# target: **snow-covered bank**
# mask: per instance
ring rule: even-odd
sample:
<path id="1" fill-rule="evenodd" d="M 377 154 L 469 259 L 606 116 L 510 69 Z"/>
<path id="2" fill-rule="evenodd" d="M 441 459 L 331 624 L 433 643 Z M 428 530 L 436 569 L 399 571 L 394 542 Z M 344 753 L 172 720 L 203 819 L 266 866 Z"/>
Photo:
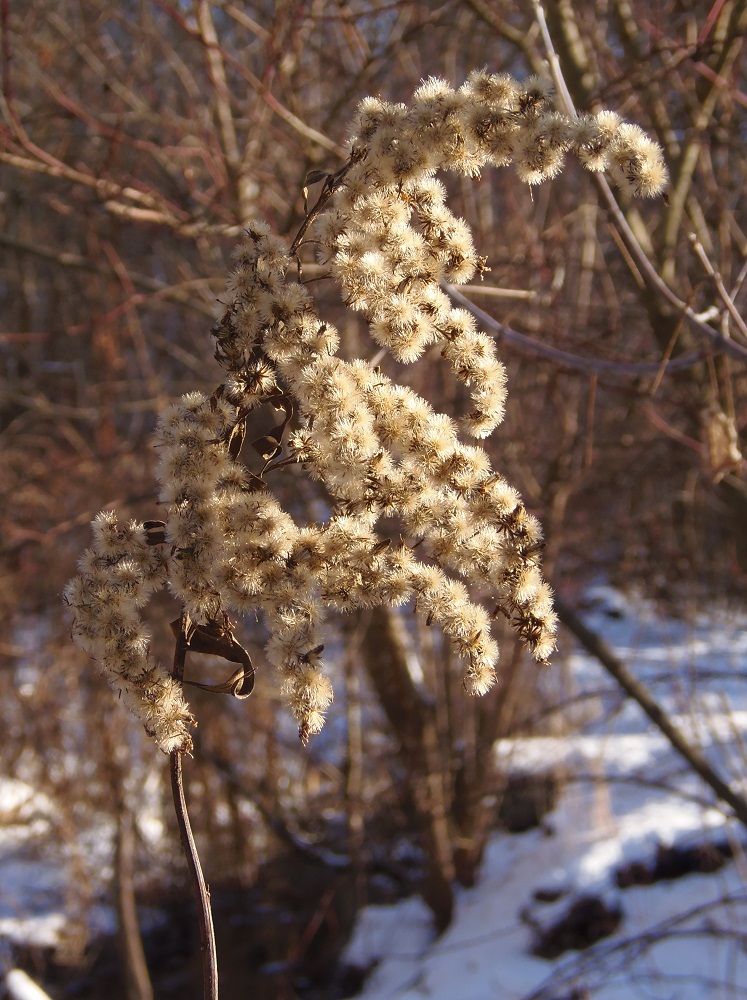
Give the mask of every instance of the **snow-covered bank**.
<path id="1" fill-rule="evenodd" d="M 391 907 L 371 907 L 361 913 L 347 955 L 348 964 L 372 969 L 362 995 L 367 1000 L 607 1000 L 733 1000 L 747 996 L 747 867 L 742 848 L 747 836 L 641 712 L 585 653 L 566 651 L 546 673 L 547 683 L 573 705 L 555 713 L 558 723 L 552 735 L 499 743 L 494 749 L 503 772 L 519 775 L 552 773 L 560 778 L 561 796 L 540 827 L 518 835 L 494 834 L 475 889 L 458 891 L 455 920 L 447 932 L 436 940 L 427 908 L 415 897 Z M 650 608 L 602 588 L 591 594 L 584 617 L 648 685 L 681 729 L 700 747 L 723 777 L 743 787 L 747 768 L 747 620 L 714 611 L 690 623 L 659 618 Z M 67 886 L 64 853 L 56 843 L 54 805 L 23 781 L 0 780 L 0 936 L 15 946 L 53 947 L 64 934 Z M 106 886 L 110 878 L 112 830 L 99 821 L 86 848 Z M 140 834 L 157 856 L 164 829 L 156 817 L 139 816 Z M 114 914 L 100 903 L 86 913 L 92 930 L 113 932 Z M 563 670 L 568 676 L 561 686 L 556 682 Z M 594 941 L 585 951 L 575 946 Z"/>
<path id="2" fill-rule="evenodd" d="M 353 965 L 373 968 L 362 995 L 367 1000 L 577 1000 L 728 1000 L 747 995 L 747 867 L 743 851 L 746 831 L 728 819 L 719 804 L 632 702 L 626 702 L 598 666 L 584 655 L 574 653 L 570 665 L 579 693 L 598 691 L 598 712 L 581 733 L 502 744 L 495 749 L 505 767 L 521 773 L 557 770 L 566 782 L 560 802 L 540 828 L 520 835 L 496 834 L 488 847 L 478 886 L 459 892 L 454 923 L 441 938 L 434 940 L 426 907 L 409 899 L 391 908 L 372 907 L 361 914 L 345 958 Z M 727 778 L 738 783 L 745 774 L 744 736 L 747 725 L 747 634 L 744 621 L 721 615 L 689 624 L 660 620 L 647 608 L 636 611 L 617 596 L 600 589 L 587 619 L 653 689 L 663 705 Z M 563 946 L 582 941 L 607 933 L 584 951 Z M 556 955 L 552 960 L 534 956 L 533 950 Z"/>

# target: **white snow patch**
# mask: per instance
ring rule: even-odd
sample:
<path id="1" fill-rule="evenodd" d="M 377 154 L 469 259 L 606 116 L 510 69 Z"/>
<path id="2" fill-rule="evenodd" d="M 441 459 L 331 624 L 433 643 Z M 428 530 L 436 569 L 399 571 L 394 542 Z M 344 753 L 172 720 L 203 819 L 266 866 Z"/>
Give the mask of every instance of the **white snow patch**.
<path id="1" fill-rule="evenodd" d="M 454 923 L 429 945 L 420 909 L 416 947 L 392 947 L 391 940 L 403 941 L 411 899 L 392 908 L 363 911 L 345 959 L 364 968 L 374 959 L 381 959 L 361 994 L 367 1000 L 543 1000 L 589 995 L 597 1000 L 736 1000 L 747 995 L 747 866 L 742 847 L 746 836 L 633 702 L 626 701 L 597 664 L 577 651 L 568 661 L 580 693 L 597 691 L 600 714 L 581 734 L 500 742 L 494 750 L 504 772 L 560 774 L 566 782 L 560 801 L 540 829 L 520 835 L 496 834 L 488 845 L 477 887 L 458 891 Z M 746 773 L 747 693 L 747 622 L 722 612 L 697 620 L 695 625 L 659 620 L 649 607 L 640 608 L 608 588 L 596 588 L 587 619 L 651 688 L 676 723 L 706 752 L 719 772 L 736 783 Z M 536 926 L 547 928 L 580 896 L 593 893 L 623 911 L 619 930 L 582 952 L 569 951 L 551 962 L 531 955 Z M 617 886 L 616 872 L 631 862 L 652 865 L 660 848 L 728 840 L 736 847 L 735 858 L 718 871 L 624 889 Z M 359 938 L 373 918 L 381 945 L 364 951 Z M 558 897 L 552 904 L 537 901 L 536 891 Z"/>
<path id="2" fill-rule="evenodd" d="M 454 922 L 436 939 L 427 907 L 417 898 L 389 907 L 369 907 L 360 914 L 344 960 L 372 971 L 362 995 L 367 1000 L 562 1000 L 575 995 L 608 1000 L 747 1000 L 747 863 L 743 851 L 745 834 L 633 702 L 626 699 L 597 662 L 576 650 L 564 664 L 580 699 L 574 718 L 586 720 L 582 732 L 499 743 L 494 751 L 503 772 L 556 773 L 565 789 L 541 828 L 519 835 L 496 833 L 487 846 L 478 885 L 457 891 Z M 747 619 L 718 609 L 689 623 L 660 619 L 651 608 L 607 588 L 595 588 L 583 616 L 650 687 L 666 711 L 708 757 L 722 776 L 743 788 L 747 768 Z M 67 886 L 64 861 L 51 838 L 55 817 L 51 802 L 30 784 L 0 777 L 0 938 L 54 948 L 64 929 Z M 581 896 L 594 893 L 623 912 L 618 931 L 584 951 L 565 953 L 551 962 L 531 955 L 537 927 L 547 928 Z M 651 865 L 661 847 L 728 841 L 735 854 L 719 871 L 622 889 L 617 884 L 617 870 L 633 862 Z M 145 798 L 153 803 L 137 820 L 150 849 L 156 851 L 163 831 L 158 806 L 161 777 L 150 775 Z M 111 856 L 112 825 L 101 824 L 84 837 L 84 847 L 105 878 Z M 94 903 L 88 916 L 92 927 L 111 925 L 111 911 Z"/>

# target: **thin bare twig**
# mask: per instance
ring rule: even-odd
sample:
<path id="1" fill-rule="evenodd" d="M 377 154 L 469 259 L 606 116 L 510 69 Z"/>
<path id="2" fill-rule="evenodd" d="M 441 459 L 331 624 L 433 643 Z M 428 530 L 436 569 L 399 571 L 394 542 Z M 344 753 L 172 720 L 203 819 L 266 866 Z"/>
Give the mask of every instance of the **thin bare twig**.
<path id="1" fill-rule="evenodd" d="M 606 178 L 601 173 L 594 173 L 594 179 L 618 230 L 645 281 L 663 298 L 671 304 L 710 344 L 715 351 L 726 354 L 747 364 L 747 348 L 731 340 L 709 324 L 670 288 L 654 266 L 632 230 Z M 548 30 L 542 6 L 538 0 L 533 0 L 536 18 L 540 28 L 555 86 L 567 114 L 575 116 L 576 110 L 563 76 L 558 57 Z"/>
<path id="2" fill-rule="evenodd" d="M 741 335 L 747 340 L 747 325 L 735 305 L 724 284 L 720 273 L 716 270 L 708 257 L 704 248 L 695 233 L 689 233 L 688 238 L 695 252 L 707 273 L 712 279 L 719 294 Z"/>
<path id="3" fill-rule="evenodd" d="M 273 95 L 260 79 L 256 76 L 240 61 L 221 48 L 220 54 L 225 63 L 229 65 L 256 91 L 267 106 L 279 117 L 305 138 L 315 143 L 321 147 L 340 156 L 345 156 L 345 148 L 317 130 L 308 125 L 295 115 Z M 200 38 L 198 29 L 192 26 L 184 16 L 171 4 L 159 2 L 160 8 L 186 32 L 196 38 Z"/>
<path id="4" fill-rule="evenodd" d="M 591 358 L 584 358 L 535 340 L 502 324 L 472 302 L 452 285 L 443 284 L 444 290 L 457 302 L 473 314 L 485 326 L 503 341 L 525 352 L 544 357 L 560 366 L 595 375 L 621 375 L 637 377 L 643 375 L 660 376 L 663 367 L 668 372 L 682 370 L 693 366 L 703 360 L 705 354 L 700 351 L 687 354 L 670 361 L 666 360 L 659 362 L 621 362 Z"/>

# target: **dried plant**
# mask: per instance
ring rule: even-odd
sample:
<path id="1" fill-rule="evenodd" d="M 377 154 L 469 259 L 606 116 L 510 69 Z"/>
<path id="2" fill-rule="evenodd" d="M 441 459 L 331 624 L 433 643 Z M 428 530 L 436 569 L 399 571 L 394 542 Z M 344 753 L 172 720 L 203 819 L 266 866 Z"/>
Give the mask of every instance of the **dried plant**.
<path id="1" fill-rule="evenodd" d="M 556 624 L 551 592 L 540 573 L 541 529 L 516 492 L 491 465 L 483 449 L 461 438 L 485 438 L 502 419 L 506 378 L 491 337 L 477 330 L 472 315 L 452 305 L 444 286 L 484 273 L 487 262 L 476 253 L 467 224 L 449 211 L 438 169 L 477 176 L 483 166 L 513 164 L 521 180 L 532 185 L 557 175 L 570 152 L 589 170 L 603 170 L 633 195 L 653 196 L 664 187 L 666 173 L 660 148 L 635 127 L 609 112 L 574 119 L 551 110 L 547 83 L 477 72 L 458 91 L 436 78 L 422 84 L 409 105 L 363 100 L 353 125 L 348 159 L 338 172 L 309 176 L 308 183 L 322 183 L 321 194 L 290 246 L 259 221 L 248 225 L 228 285 L 231 302 L 213 331 L 224 381 L 211 396 L 193 391 L 163 411 L 155 434 L 163 520 L 122 523 L 109 511 L 94 520 L 94 539 L 65 595 L 74 613 L 74 640 L 91 655 L 164 752 L 189 752 L 193 718 L 184 699 L 180 666 L 173 671 L 153 661 L 140 610 L 156 590 L 167 586 L 184 607 L 176 646 L 193 651 L 218 653 L 239 667 L 220 689 L 244 697 L 253 687 L 252 663 L 234 636 L 232 617 L 262 610 L 268 630 L 267 658 L 277 667 L 302 740 L 319 731 L 334 693 L 322 665 L 321 627 L 327 609 L 349 610 L 412 601 L 419 615 L 442 628 L 466 664 L 465 687 L 472 695 L 487 692 L 494 680 L 498 649 L 491 635 L 491 613 L 504 612 L 538 661 L 544 662 L 554 647 Z M 301 276 L 299 253 L 310 242 L 348 307 L 363 314 L 374 343 L 400 363 L 413 363 L 435 344 L 471 398 L 472 410 L 457 421 L 362 359 L 347 362 L 337 355 L 339 333 L 319 316 Z M 298 524 L 267 488 L 270 479 L 294 464 L 323 485 L 331 510 L 324 523 Z M 283 413 L 280 425 L 255 444 L 267 463 L 258 477 L 238 459 L 251 417 L 265 403 Z"/>

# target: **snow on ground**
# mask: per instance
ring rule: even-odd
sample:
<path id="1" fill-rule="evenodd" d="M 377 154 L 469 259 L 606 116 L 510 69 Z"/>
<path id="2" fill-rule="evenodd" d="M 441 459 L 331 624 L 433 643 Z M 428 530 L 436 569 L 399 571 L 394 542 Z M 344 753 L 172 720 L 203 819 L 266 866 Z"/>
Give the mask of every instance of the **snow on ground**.
<path id="1" fill-rule="evenodd" d="M 364 989 L 364 1000 L 584 1000 L 734 1000 L 747 996 L 747 864 L 744 857 L 745 831 L 727 818 L 707 788 L 695 777 L 633 702 L 627 701 L 602 669 L 586 655 L 575 651 L 548 672 L 549 684 L 561 669 L 577 695 L 573 717 L 584 724 L 574 733 L 501 744 L 494 749 L 504 770 L 522 774 L 552 770 L 563 776 L 563 796 L 540 828 L 520 835 L 496 834 L 489 844 L 477 887 L 458 891 L 455 920 L 445 934 L 435 939 L 426 907 L 416 898 L 391 907 L 370 907 L 361 913 L 345 958 L 350 964 L 373 969 Z M 712 612 L 693 622 L 662 621 L 645 603 L 628 601 L 605 587 L 588 594 L 585 619 L 653 691 L 678 724 L 707 754 L 720 773 L 747 791 L 747 627 L 733 615 Z M 53 944 L 64 923 L 65 862 L 48 849 L 53 828 L 50 804 L 27 784 L 0 780 L 0 941 Z M 550 960 L 531 954 L 539 935 L 586 897 L 602 900 L 618 929 L 584 951 L 567 950 Z M 651 867 L 663 848 L 704 844 L 713 843 L 734 856 L 717 871 L 620 889 L 617 872 L 634 862 Z"/>
<path id="2" fill-rule="evenodd" d="M 48 844 L 53 807 L 48 798 L 25 783 L 4 777 L 0 783 L 0 941 L 7 940 L 15 942 L 31 941 L 41 946 L 55 947 L 65 919 L 60 904 L 66 889 L 64 870 L 46 857 L 41 846 Z"/>
<path id="3" fill-rule="evenodd" d="M 367 1000 L 577 1000 L 733 1000 L 747 995 L 747 866 L 743 851 L 744 829 L 728 820 L 709 792 L 632 702 L 625 701 L 601 669 L 585 655 L 573 654 L 569 666 L 579 693 L 599 691 L 597 716 L 578 735 L 531 739 L 495 747 L 502 764 L 518 774 L 558 769 L 567 778 L 561 801 L 540 828 L 521 835 L 496 834 L 488 847 L 478 886 L 458 893 L 455 919 L 445 934 L 435 940 L 426 907 L 412 898 L 392 907 L 370 907 L 360 915 L 345 957 L 350 964 L 373 969 L 362 995 Z M 635 610 L 616 593 L 598 588 L 586 619 L 651 688 L 682 729 L 699 744 L 722 773 L 737 781 L 745 775 L 747 711 L 747 634 L 744 623 L 719 614 L 689 624 L 659 620 L 645 605 Z M 621 917 L 617 931 L 583 951 L 568 950 L 551 961 L 531 955 L 536 938 L 583 897 L 597 897 Z M 718 871 L 621 889 L 616 873 L 636 861 L 652 867 L 661 850 L 705 843 L 730 845 L 735 856 Z"/>

